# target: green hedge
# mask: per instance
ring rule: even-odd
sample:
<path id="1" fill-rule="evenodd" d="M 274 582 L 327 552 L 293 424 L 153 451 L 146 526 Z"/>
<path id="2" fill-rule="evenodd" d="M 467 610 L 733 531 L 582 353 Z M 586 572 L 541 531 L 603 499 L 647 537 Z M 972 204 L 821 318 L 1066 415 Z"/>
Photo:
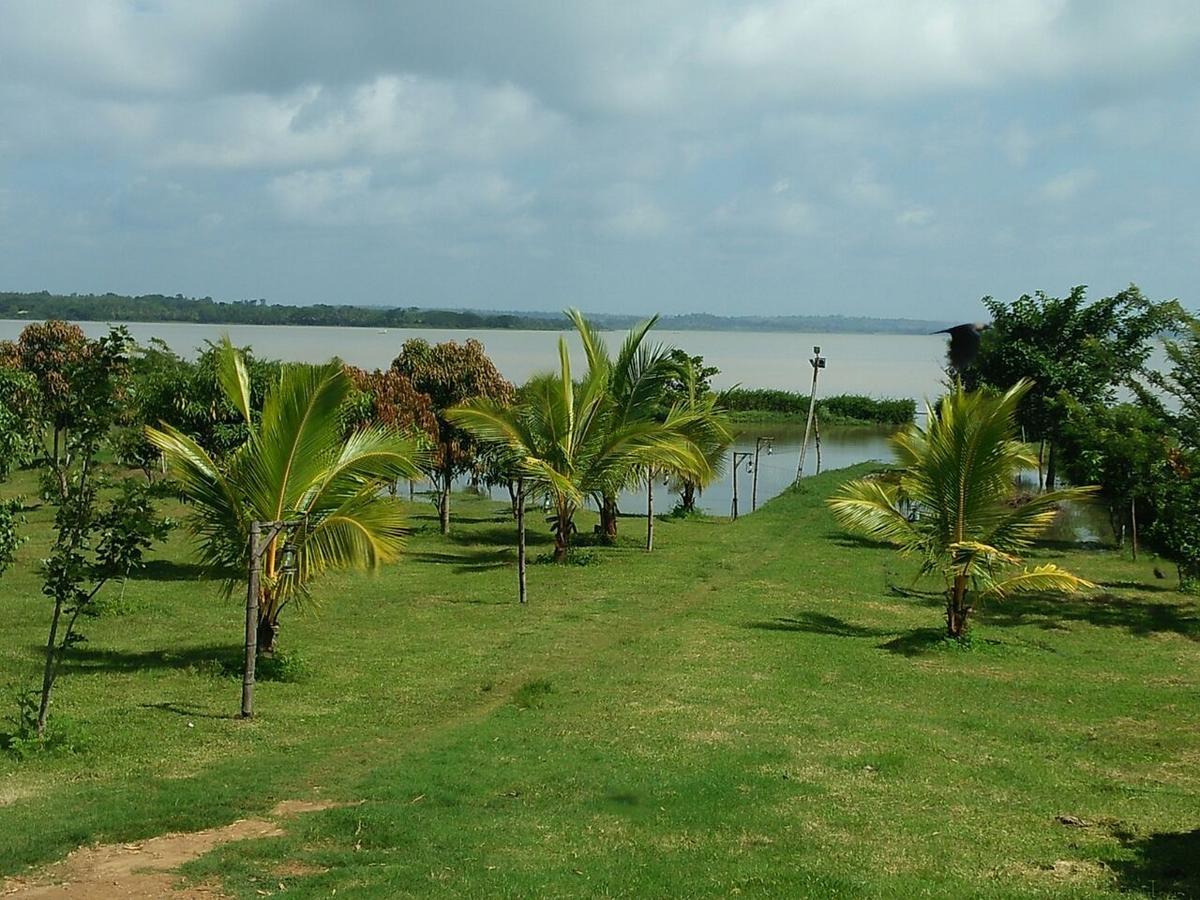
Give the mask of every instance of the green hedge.
<path id="1" fill-rule="evenodd" d="M 822 420 L 831 424 L 842 422 L 900 425 L 912 422 L 915 415 L 916 405 L 913 399 L 878 399 L 865 396 L 845 394 L 819 398 L 817 405 L 818 414 Z M 768 389 L 738 389 L 729 390 L 724 396 L 726 407 L 739 419 L 750 419 L 752 414 L 761 414 L 769 418 L 805 418 L 808 412 L 808 397 L 794 392 Z"/>

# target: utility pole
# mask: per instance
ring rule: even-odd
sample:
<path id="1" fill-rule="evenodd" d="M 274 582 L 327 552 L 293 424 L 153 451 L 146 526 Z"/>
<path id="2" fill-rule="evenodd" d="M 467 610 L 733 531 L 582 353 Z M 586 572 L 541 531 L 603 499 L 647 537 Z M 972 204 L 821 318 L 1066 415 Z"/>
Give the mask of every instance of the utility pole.
<path id="1" fill-rule="evenodd" d="M 733 489 L 731 509 L 731 518 L 735 521 L 738 517 L 738 488 L 737 473 L 738 467 L 743 460 L 748 460 L 754 455 L 748 451 L 733 451 L 732 482 Z"/>
<path id="2" fill-rule="evenodd" d="M 766 446 L 768 455 L 771 455 L 773 447 L 773 437 L 761 436 L 756 438 L 753 467 L 752 490 L 752 511 L 756 510 L 757 485 L 759 465 L 759 454 L 763 446 Z"/>
<path id="3" fill-rule="evenodd" d="M 812 428 L 815 411 L 818 371 L 826 367 L 826 359 L 820 355 L 820 346 L 813 346 L 814 355 L 809 361 L 813 371 L 809 406 L 803 443 L 801 447 L 796 477 L 796 483 L 801 479 L 803 472 L 806 452 Z"/>

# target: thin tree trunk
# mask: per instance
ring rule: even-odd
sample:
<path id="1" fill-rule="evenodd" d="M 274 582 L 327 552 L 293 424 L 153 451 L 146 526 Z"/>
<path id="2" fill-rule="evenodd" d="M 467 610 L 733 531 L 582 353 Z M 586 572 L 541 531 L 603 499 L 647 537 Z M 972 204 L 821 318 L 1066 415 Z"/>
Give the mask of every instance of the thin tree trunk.
<path id="1" fill-rule="evenodd" d="M 654 532 L 654 475 L 653 470 L 648 470 L 647 479 L 647 487 L 648 491 L 647 504 L 647 526 L 646 549 L 649 552 L 653 550 Z"/>
<path id="2" fill-rule="evenodd" d="M 264 657 L 271 657 L 275 653 L 279 628 L 278 623 L 272 621 L 270 615 L 259 617 L 257 637 L 257 645 L 258 655 Z"/>
<path id="3" fill-rule="evenodd" d="M 1056 472 L 1057 466 L 1055 442 L 1050 442 L 1048 453 L 1048 457 L 1046 471 L 1045 487 L 1047 491 L 1054 491 L 1056 483 Z"/>
<path id="4" fill-rule="evenodd" d="M 965 600 L 967 592 L 968 580 L 966 576 L 955 576 L 948 600 L 946 617 L 947 621 L 948 636 L 957 639 L 961 638 L 966 632 L 970 609 L 966 605 Z"/>
<path id="5" fill-rule="evenodd" d="M 681 504 L 684 511 L 689 512 L 693 512 L 695 508 L 696 486 L 694 482 L 684 479 L 681 491 Z"/>
<path id="6" fill-rule="evenodd" d="M 1136 562 L 1138 557 L 1138 532 L 1136 508 L 1136 498 L 1131 498 L 1130 510 L 1132 559 Z"/>
<path id="7" fill-rule="evenodd" d="M 616 498 L 610 495 L 603 495 L 601 505 L 601 536 L 604 542 L 610 544 L 615 541 L 618 531 L 618 510 Z"/>
<path id="8" fill-rule="evenodd" d="M 450 495 L 452 480 L 452 476 L 448 473 L 444 473 L 441 495 L 439 499 L 439 514 L 441 535 L 447 535 L 450 533 Z"/>
<path id="9" fill-rule="evenodd" d="M 51 693 L 55 676 L 55 662 L 57 633 L 61 617 L 62 607 L 61 599 L 56 599 L 47 645 L 42 688 L 36 726 L 37 735 L 40 739 L 44 734 L 48 715 Z"/>
<path id="10" fill-rule="evenodd" d="M 1045 440 L 1043 437 L 1039 442 L 1038 461 L 1037 465 L 1038 469 L 1038 487 L 1039 493 L 1045 489 L 1044 472 L 1044 462 Z"/>
<path id="11" fill-rule="evenodd" d="M 519 603 L 525 604 L 527 600 L 526 567 L 525 501 L 524 478 L 518 478 L 516 484 L 516 497 L 515 501 L 518 538 L 518 563 Z"/>

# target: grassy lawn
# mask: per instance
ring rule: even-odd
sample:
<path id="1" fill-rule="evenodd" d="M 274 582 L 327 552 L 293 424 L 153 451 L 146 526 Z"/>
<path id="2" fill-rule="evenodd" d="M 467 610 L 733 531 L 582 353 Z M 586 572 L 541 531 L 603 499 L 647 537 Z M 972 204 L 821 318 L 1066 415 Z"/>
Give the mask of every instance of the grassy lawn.
<path id="1" fill-rule="evenodd" d="M 825 473 L 734 524 L 717 519 L 661 522 L 653 555 L 638 549 L 644 521 L 623 519 L 621 546 L 580 555 L 585 565 L 531 565 L 529 606 L 516 605 L 511 523 L 502 504 L 456 497 L 454 535 L 440 537 L 430 504 L 413 506 L 414 536 L 407 559 L 375 576 L 348 573 L 320 583 L 321 608 L 284 613 L 284 660 L 258 690 L 256 720 L 238 721 L 241 609 L 195 575 L 180 533 L 85 632 L 88 636 L 60 681 L 53 714 L 59 745 L 23 760 L 0 754 L 0 872 L 10 875 L 61 857 L 82 843 L 122 841 L 216 825 L 268 810 L 279 800 L 324 798 L 354 804 L 290 818 L 284 835 L 228 844 L 186 866 L 182 878 L 220 882 L 232 896 L 344 897 L 465 896 L 1196 896 L 1200 886 L 1200 604 L 1153 576 L 1154 561 L 1048 545 L 1037 553 L 1104 585 L 1104 595 L 1080 599 L 1033 598 L 990 608 L 978 619 L 973 650 L 952 649 L 939 640 L 940 604 L 891 551 L 840 536 L 821 502 L 846 472 Z M 31 570 L 46 542 L 47 511 L 37 510 L 20 565 L 0 580 L 0 679 L 5 713 L 14 707 L 16 684 L 33 684 L 50 609 Z M 531 553 L 549 552 L 549 535 L 537 530 Z"/>

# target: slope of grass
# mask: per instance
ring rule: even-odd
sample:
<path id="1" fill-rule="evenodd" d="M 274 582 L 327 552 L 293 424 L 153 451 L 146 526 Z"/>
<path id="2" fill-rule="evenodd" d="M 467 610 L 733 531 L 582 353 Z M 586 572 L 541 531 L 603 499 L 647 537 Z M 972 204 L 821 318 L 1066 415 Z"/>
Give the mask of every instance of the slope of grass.
<path id="1" fill-rule="evenodd" d="M 60 747 L 22 760 L 0 757 L 0 868 L 9 873 L 61 856 L 81 842 L 120 841 L 223 823 L 293 797 L 322 797 L 356 804 L 296 818 L 283 836 L 229 845 L 187 867 L 188 878 L 221 880 L 232 895 L 345 896 L 1157 896 L 1200 892 L 1200 612 L 1196 601 L 1115 552 L 1044 547 L 1039 552 L 1106 586 L 1102 597 L 1024 599 L 984 611 L 970 651 L 940 641 L 940 602 L 890 550 L 840 536 L 820 502 L 847 473 L 824 473 L 735 523 L 700 519 L 660 522 L 653 555 L 640 551 L 636 520 L 623 519 L 621 543 L 580 566 L 531 566 L 529 606 L 516 605 L 511 524 L 501 503 L 456 500 L 455 534 L 440 537 L 428 505 L 413 506 L 415 533 L 407 560 L 375 576 L 352 573 L 322 583 L 323 608 L 285 615 L 278 679 L 259 684 L 255 721 L 237 720 L 240 611 L 188 565 L 185 539 L 179 535 L 96 621 L 60 683 L 54 711 Z M 21 564 L 0 581 L 0 681 L 31 685 L 48 612 L 31 567 L 46 539 L 47 512 L 35 510 Z M 531 556 L 549 549 L 549 535 L 531 534 Z"/>

